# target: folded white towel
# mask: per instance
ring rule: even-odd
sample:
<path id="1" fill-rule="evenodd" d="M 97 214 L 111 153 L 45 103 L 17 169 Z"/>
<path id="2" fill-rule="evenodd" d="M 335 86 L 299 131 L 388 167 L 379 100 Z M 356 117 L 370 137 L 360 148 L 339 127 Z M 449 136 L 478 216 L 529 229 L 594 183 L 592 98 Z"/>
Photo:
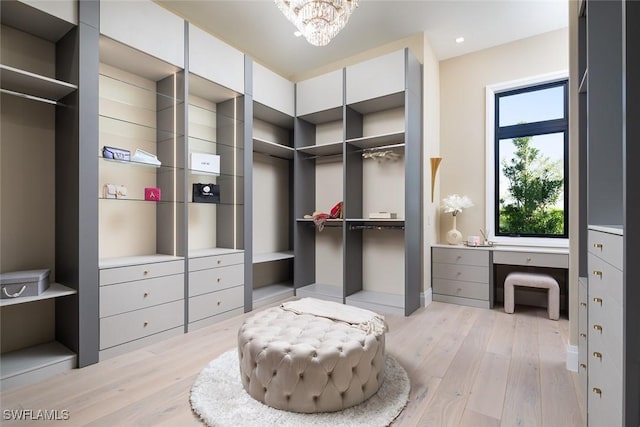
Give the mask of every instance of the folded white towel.
<path id="1" fill-rule="evenodd" d="M 286 302 L 281 304 L 281 308 L 299 314 L 308 314 L 333 320 L 345 323 L 362 330 L 366 333 L 380 335 L 388 330 L 388 327 L 383 316 L 369 310 L 328 301 L 312 298 L 303 298 L 299 300 Z"/>

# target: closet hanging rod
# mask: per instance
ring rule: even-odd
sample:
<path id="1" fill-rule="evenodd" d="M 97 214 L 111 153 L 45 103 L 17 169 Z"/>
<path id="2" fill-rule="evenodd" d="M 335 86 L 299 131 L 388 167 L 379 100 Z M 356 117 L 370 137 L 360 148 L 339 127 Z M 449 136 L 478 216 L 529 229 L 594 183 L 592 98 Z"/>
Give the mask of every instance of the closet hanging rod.
<path id="1" fill-rule="evenodd" d="M 364 148 L 354 151 L 357 152 L 371 152 L 384 150 L 398 148 L 402 148 L 406 147 L 404 142 L 401 143 L 388 145 L 376 147 Z"/>
<path id="2" fill-rule="evenodd" d="M 13 91 L 6 89 L 0 87 L 0 93 L 3 93 L 14 96 L 27 99 L 45 103 L 53 105 L 58 105 L 65 106 L 65 105 L 54 100 L 44 98 Z"/>
<path id="3" fill-rule="evenodd" d="M 406 226 L 402 225 L 350 225 L 349 228 L 351 230 L 404 230 Z"/>

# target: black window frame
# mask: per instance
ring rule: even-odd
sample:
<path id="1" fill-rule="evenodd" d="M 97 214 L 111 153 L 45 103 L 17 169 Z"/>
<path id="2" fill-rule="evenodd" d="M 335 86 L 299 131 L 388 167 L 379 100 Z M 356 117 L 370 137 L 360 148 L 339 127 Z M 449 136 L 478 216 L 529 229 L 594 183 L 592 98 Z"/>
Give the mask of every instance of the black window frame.
<path id="1" fill-rule="evenodd" d="M 494 124 L 494 228 L 496 237 L 554 238 L 567 239 L 569 230 L 569 152 L 568 100 L 568 78 L 558 81 L 543 83 L 495 93 Z M 562 132 L 564 136 L 563 148 L 564 212 L 564 231 L 563 235 L 553 234 L 516 234 L 501 232 L 499 227 L 500 209 L 499 181 L 500 177 L 500 160 L 499 156 L 500 150 L 500 140 L 529 136 L 535 136 Z M 547 89 L 555 87 L 563 87 L 564 117 L 559 119 L 553 119 L 535 122 L 505 126 L 499 126 L 500 110 L 500 98 L 525 93 Z"/>

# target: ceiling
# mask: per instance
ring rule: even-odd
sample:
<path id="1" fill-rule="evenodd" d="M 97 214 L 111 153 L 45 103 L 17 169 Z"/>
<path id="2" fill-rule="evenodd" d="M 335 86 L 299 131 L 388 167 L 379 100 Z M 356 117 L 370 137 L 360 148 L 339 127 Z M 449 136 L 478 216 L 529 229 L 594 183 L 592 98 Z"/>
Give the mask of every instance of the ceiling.
<path id="1" fill-rule="evenodd" d="M 495 1 L 473 0 L 416 0 L 412 1 L 394 0 L 361 0 L 346 27 L 325 47 L 312 46 L 302 37 L 294 37 L 295 28 L 282 14 L 271 0 L 155 0 L 160 4 L 247 54 L 257 61 L 286 77 L 290 78 L 379 46 L 425 31 L 437 58 L 441 60 L 568 26 L 568 9 L 567 0 L 501 0 Z M 465 43 L 457 44 L 454 38 L 464 35 Z"/>

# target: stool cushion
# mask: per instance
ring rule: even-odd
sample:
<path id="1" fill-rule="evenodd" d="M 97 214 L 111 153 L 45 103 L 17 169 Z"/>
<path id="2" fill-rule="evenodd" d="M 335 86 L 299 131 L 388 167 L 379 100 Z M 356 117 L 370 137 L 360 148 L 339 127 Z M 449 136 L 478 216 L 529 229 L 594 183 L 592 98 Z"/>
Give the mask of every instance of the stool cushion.
<path id="1" fill-rule="evenodd" d="M 362 402 L 377 392 L 383 380 L 385 336 L 383 331 L 368 333 L 359 328 L 323 317 L 292 312 L 278 306 L 257 313 L 245 320 L 238 333 L 239 358 L 242 382 L 245 389 L 256 400 L 279 409 L 297 412 L 330 412 L 344 409 Z"/>
<path id="2" fill-rule="evenodd" d="M 559 320 L 559 286 L 556 280 L 552 277 L 546 274 L 530 273 L 512 272 L 506 276 L 504 287 L 504 309 L 506 313 L 514 313 L 514 286 L 518 286 L 548 289 L 548 302 L 547 306 L 549 318 L 555 320 Z"/>

